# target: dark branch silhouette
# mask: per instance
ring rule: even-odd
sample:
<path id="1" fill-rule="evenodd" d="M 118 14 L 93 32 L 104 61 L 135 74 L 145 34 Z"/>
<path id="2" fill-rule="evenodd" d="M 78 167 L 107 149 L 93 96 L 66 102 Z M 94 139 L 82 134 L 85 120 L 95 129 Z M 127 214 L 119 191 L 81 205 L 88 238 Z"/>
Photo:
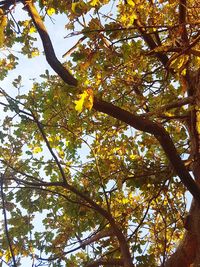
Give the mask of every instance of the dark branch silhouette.
<path id="1" fill-rule="evenodd" d="M 16 267 L 17 267 L 17 263 L 16 261 L 14 252 L 13 247 L 9 233 L 7 218 L 6 210 L 6 206 L 4 194 L 3 190 L 4 178 L 5 178 L 4 174 L 1 173 L 0 176 L 0 189 L 1 193 L 2 205 L 4 220 L 4 224 L 6 237 L 8 244 L 12 259 L 13 263 L 13 266 Z"/>

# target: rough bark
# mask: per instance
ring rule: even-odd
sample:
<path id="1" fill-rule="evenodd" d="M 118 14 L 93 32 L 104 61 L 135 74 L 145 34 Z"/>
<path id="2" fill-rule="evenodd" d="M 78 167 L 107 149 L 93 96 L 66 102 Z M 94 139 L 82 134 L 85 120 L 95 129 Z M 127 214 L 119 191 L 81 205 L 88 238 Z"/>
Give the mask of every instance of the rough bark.
<path id="1" fill-rule="evenodd" d="M 186 219 L 187 219 L 187 225 L 184 226 L 187 228 L 183 239 L 179 244 L 174 254 L 172 254 L 162 267 L 191 267 L 191 264 L 193 264 L 197 258 L 198 257 L 199 249 L 199 232 L 200 220 L 198 219 L 199 215 L 199 207 L 198 203 L 194 201 L 191 206 L 189 214 Z M 198 266 L 200 265 L 192 265 L 194 267 Z"/>
<path id="2" fill-rule="evenodd" d="M 199 231 L 200 227 L 200 206 L 197 201 L 193 200 L 189 213 L 187 217 L 187 222 L 185 226 L 187 230 L 186 231 L 183 239 L 180 243 L 175 253 L 168 259 L 164 265 L 164 267 L 200 267 L 200 235 Z M 200 133 L 198 129 L 198 114 L 200 107 L 200 70 L 193 72 L 188 72 L 186 78 L 188 95 L 193 97 L 194 101 L 194 108 L 191 110 L 187 124 L 191 145 L 190 157 L 192 160 L 191 169 L 194 177 L 197 184 L 200 184 Z"/>
<path id="3" fill-rule="evenodd" d="M 190 121 L 192 125 L 191 125 L 190 129 L 191 129 L 190 133 L 191 143 L 191 157 L 193 158 L 193 162 L 192 167 L 193 174 L 197 183 L 200 184 L 200 131 L 198 123 L 199 124 L 200 123 L 199 119 L 200 101 L 200 68 L 198 71 L 190 73 L 190 75 L 188 81 L 188 87 L 192 93 L 195 99 L 194 107 L 192 111 L 191 112 L 191 119 Z M 200 235 L 199 231 L 200 227 L 200 205 L 195 201 L 194 200 L 190 210 L 191 218 L 191 229 L 196 237 L 196 243 L 197 241 L 196 250 L 196 254 L 193 263 L 193 267 L 199 267 L 200 265 Z"/>

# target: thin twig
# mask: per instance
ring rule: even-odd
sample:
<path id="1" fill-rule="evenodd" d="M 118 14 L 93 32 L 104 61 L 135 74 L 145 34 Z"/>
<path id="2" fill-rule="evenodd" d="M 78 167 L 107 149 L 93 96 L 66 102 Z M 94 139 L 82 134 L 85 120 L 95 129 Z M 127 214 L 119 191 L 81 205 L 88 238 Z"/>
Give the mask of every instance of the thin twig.
<path id="1" fill-rule="evenodd" d="M 11 255 L 13 263 L 13 266 L 16 267 L 17 267 L 17 265 L 15 257 L 14 252 L 12 245 L 11 239 L 9 234 L 8 223 L 6 211 L 6 206 L 4 194 L 3 189 L 4 177 L 5 179 L 4 174 L 1 173 L 0 176 L 0 180 L 1 194 L 2 204 L 4 220 L 5 232 L 7 240 L 7 241 Z"/>

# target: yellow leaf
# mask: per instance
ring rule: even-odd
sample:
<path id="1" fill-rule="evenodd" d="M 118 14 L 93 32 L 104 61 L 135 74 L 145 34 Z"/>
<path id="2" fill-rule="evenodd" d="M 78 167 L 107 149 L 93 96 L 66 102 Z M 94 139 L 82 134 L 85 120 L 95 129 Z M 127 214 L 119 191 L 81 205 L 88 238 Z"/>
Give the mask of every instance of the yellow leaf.
<path id="1" fill-rule="evenodd" d="M 130 157 L 131 160 L 134 160 L 138 158 L 138 155 L 131 154 Z"/>
<path id="2" fill-rule="evenodd" d="M 127 198 L 122 198 L 122 204 L 126 204 L 130 202 L 129 201 Z"/>
<path id="3" fill-rule="evenodd" d="M 33 27 L 31 27 L 30 26 L 29 33 L 35 33 L 36 31 L 35 27 L 31 26 Z"/>
<path id="4" fill-rule="evenodd" d="M 0 20 L 0 23 L 1 27 L 4 27 L 4 29 L 7 25 L 7 17 L 6 16 L 2 16 Z"/>
<path id="5" fill-rule="evenodd" d="M 186 68 L 184 68 L 181 73 L 181 75 L 186 76 Z"/>
<path id="6" fill-rule="evenodd" d="M 85 99 L 87 96 L 87 94 L 85 90 L 83 93 L 79 95 L 79 97 L 80 99 L 76 101 L 74 101 L 76 105 L 75 106 L 75 110 L 79 112 L 79 113 L 82 112 L 83 108 L 83 106 Z"/>
<path id="7" fill-rule="evenodd" d="M 53 142 L 53 138 L 51 136 L 47 138 L 49 142 Z"/>
<path id="8" fill-rule="evenodd" d="M 182 67 L 185 61 L 184 57 L 180 57 L 179 60 L 177 68 L 178 66 L 178 70 L 179 69 Z"/>
<path id="9" fill-rule="evenodd" d="M 94 7 L 95 6 L 99 4 L 99 0 L 91 0 L 89 3 L 90 5 Z"/>
<path id="10" fill-rule="evenodd" d="M 10 250 L 8 249 L 5 254 L 5 258 L 6 262 L 10 262 L 9 261 L 11 258 L 12 257 L 11 254 Z"/>
<path id="11" fill-rule="evenodd" d="M 172 68 L 179 70 L 182 70 L 180 71 L 184 70 L 184 67 L 188 60 L 189 56 L 188 55 L 184 55 L 180 57 L 173 60 L 170 65 Z"/>
<path id="12" fill-rule="evenodd" d="M 58 153 L 61 158 L 64 158 L 65 154 L 66 153 L 62 150 L 61 149 Z"/>
<path id="13" fill-rule="evenodd" d="M 128 5 L 132 6 L 133 8 L 135 5 L 135 4 L 133 0 L 127 0 Z"/>
<path id="14" fill-rule="evenodd" d="M 86 100 L 85 103 L 86 109 L 87 107 L 90 111 L 91 110 L 93 106 L 94 95 L 93 97 L 93 91 L 90 87 L 88 90 L 87 88 L 87 100 L 86 98 L 87 102 Z"/>
<path id="15" fill-rule="evenodd" d="M 136 13 L 133 13 L 131 16 L 132 21 L 134 22 L 135 19 L 137 19 L 137 17 Z"/>
<path id="16" fill-rule="evenodd" d="M 169 117 L 171 117 L 175 114 L 169 112 L 165 112 L 164 114 Z"/>
<path id="17" fill-rule="evenodd" d="M 24 20 L 26 21 L 23 21 L 22 25 L 25 27 L 27 27 L 29 25 L 30 21 L 28 20 Z"/>
<path id="18" fill-rule="evenodd" d="M 7 24 L 7 17 L 3 15 L 3 17 L 1 14 L 0 19 L 0 46 L 1 48 L 4 44 L 5 38 L 4 34 L 5 28 Z M 3 10 L 1 9 L 0 9 L 1 11 Z"/>
<path id="19" fill-rule="evenodd" d="M 42 148 L 38 146 L 35 146 L 33 150 L 33 153 L 36 154 L 42 151 Z"/>
<path id="20" fill-rule="evenodd" d="M 39 56 L 39 51 L 37 50 L 31 52 L 31 57 L 34 57 Z"/>
<path id="21" fill-rule="evenodd" d="M 72 9 L 73 13 L 76 13 L 76 6 L 79 4 L 77 2 L 73 2 L 71 6 L 71 11 Z"/>
<path id="22" fill-rule="evenodd" d="M 79 113 L 82 112 L 84 107 L 89 109 L 90 110 L 92 109 L 93 103 L 93 90 L 89 88 L 90 89 L 85 90 L 83 93 L 79 95 L 79 100 L 74 101 L 75 105 L 75 110 L 79 112 Z"/>
<path id="23" fill-rule="evenodd" d="M 4 34 L 4 30 L 0 27 L 0 46 L 1 48 L 4 44 L 5 38 Z"/>
<path id="24" fill-rule="evenodd" d="M 198 134 L 200 134 L 200 111 L 197 111 L 196 114 L 196 129 Z"/>
<path id="25" fill-rule="evenodd" d="M 55 9 L 53 8 L 48 8 L 47 10 L 47 14 L 50 16 L 54 14 L 55 14 Z"/>
<path id="26" fill-rule="evenodd" d="M 65 145 L 66 143 L 66 146 L 69 146 L 70 142 L 71 141 L 66 141 Z"/>

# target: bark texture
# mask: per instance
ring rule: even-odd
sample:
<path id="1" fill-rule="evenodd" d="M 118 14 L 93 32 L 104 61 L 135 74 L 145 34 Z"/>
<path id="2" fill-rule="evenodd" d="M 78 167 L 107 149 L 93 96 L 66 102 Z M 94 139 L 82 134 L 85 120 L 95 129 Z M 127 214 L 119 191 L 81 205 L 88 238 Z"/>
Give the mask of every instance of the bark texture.
<path id="1" fill-rule="evenodd" d="M 200 267 L 200 207 L 199 203 L 195 200 L 193 200 L 191 206 L 189 213 L 186 219 L 186 223 L 185 225 L 186 231 L 183 239 L 180 243 L 177 249 L 174 254 L 170 257 L 164 265 L 164 267 Z M 189 115 L 186 127 L 188 128 L 190 139 L 191 145 L 190 158 L 192 159 L 191 170 L 197 184 L 200 185 L 200 132 L 198 128 L 199 119 L 200 101 L 200 70 L 193 72 L 192 71 L 188 72 L 186 77 L 187 89 L 188 95 L 194 97 L 194 106 Z"/>

